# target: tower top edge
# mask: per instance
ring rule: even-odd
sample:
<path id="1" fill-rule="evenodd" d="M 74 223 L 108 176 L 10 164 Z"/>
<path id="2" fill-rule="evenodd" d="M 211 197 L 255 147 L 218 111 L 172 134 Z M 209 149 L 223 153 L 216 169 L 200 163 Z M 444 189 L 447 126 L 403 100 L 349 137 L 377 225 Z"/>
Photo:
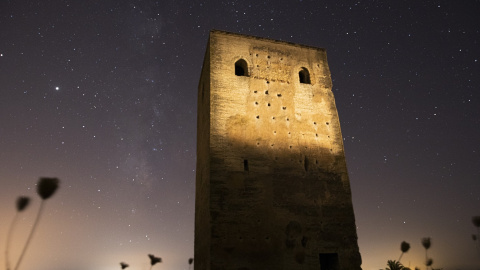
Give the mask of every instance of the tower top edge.
<path id="1" fill-rule="evenodd" d="M 326 49 L 324 48 L 301 44 L 287 41 L 271 39 L 271 38 L 258 37 L 258 36 L 236 33 L 224 31 L 222 30 L 212 29 L 210 32 L 210 36 L 217 35 L 226 36 L 230 36 L 249 39 L 280 44 L 303 48 L 311 49 L 323 52 L 326 52 Z"/>

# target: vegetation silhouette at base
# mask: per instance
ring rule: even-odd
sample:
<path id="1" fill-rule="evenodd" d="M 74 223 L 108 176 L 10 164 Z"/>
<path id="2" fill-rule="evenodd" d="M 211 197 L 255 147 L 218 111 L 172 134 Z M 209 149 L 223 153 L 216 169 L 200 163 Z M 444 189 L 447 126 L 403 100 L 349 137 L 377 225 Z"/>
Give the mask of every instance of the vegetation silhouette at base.
<path id="1" fill-rule="evenodd" d="M 151 254 L 148 254 L 149 259 L 150 257 L 150 262 L 151 266 L 150 269 L 152 269 L 152 268 L 155 264 L 163 262 L 162 261 L 162 259 Z M 126 268 L 130 266 L 128 264 L 124 262 L 120 262 L 121 269 L 125 269 Z M 189 270 L 194 260 L 193 258 L 188 258 Z"/>
<path id="2" fill-rule="evenodd" d="M 27 250 L 38 225 L 41 216 L 45 205 L 45 201 L 54 195 L 59 186 L 59 179 L 55 178 L 41 177 L 37 183 L 37 193 L 41 199 L 41 203 L 38 212 L 31 230 L 29 235 L 20 255 L 18 260 L 13 269 L 16 270 L 18 269 Z M 17 210 L 14 217 L 12 222 L 8 231 L 6 244 L 5 251 L 5 270 L 11 270 L 9 250 L 10 248 L 10 244 L 14 229 L 19 213 L 24 211 L 30 203 L 30 197 L 21 196 L 17 198 L 16 205 Z"/>
<path id="3" fill-rule="evenodd" d="M 402 257 L 410 248 L 410 244 L 404 241 L 403 240 L 400 246 L 401 254 L 398 260 L 399 261 L 392 260 L 388 260 L 387 262 L 387 266 L 384 270 L 411 270 L 411 268 L 404 266 L 400 261 Z M 433 259 L 428 257 L 427 251 L 431 246 L 431 239 L 430 237 L 426 237 L 421 239 L 421 243 L 422 245 L 425 249 L 425 261 L 426 269 L 428 270 L 430 266 L 431 270 L 442 270 L 442 268 L 436 269 L 432 268 L 433 260 Z M 416 270 L 420 270 L 421 269 L 417 267 L 413 268 Z"/>

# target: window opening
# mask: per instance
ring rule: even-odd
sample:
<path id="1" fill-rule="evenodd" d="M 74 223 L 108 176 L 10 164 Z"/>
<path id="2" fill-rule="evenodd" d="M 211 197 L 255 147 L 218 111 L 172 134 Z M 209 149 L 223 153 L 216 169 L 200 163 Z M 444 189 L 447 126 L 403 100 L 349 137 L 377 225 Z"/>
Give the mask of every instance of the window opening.
<path id="1" fill-rule="evenodd" d="M 299 72 L 299 79 L 300 83 L 307 84 L 311 84 L 310 77 L 308 70 L 306 68 L 302 68 Z"/>
<path id="2" fill-rule="evenodd" d="M 244 171 L 249 171 L 248 159 L 247 161 L 245 158 L 244 163 Z"/>
<path id="3" fill-rule="evenodd" d="M 235 62 L 235 75 L 238 76 L 248 76 L 248 66 L 246 61 L 242 59 L 239 59 L 239 60 Z"/>

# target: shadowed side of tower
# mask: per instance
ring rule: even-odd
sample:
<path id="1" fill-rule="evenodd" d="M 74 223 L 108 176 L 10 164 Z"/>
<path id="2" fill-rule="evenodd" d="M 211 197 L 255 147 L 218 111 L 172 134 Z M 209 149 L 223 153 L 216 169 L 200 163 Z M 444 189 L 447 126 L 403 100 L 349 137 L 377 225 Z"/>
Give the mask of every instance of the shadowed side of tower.
<path id="1" fill-rule="evenodd" d="M 331 91 L 331 80 L 325 50 L 307 46 L 217 31 L 212 31 L 209 38 L 199 85 L 198 104 L 196 205 L 195 222 L 195 269 L 255 270 L 270 269 L 360 269 L 361 259 L 358 248 L 355 222 L 340 125 L 333 95 Z"/>

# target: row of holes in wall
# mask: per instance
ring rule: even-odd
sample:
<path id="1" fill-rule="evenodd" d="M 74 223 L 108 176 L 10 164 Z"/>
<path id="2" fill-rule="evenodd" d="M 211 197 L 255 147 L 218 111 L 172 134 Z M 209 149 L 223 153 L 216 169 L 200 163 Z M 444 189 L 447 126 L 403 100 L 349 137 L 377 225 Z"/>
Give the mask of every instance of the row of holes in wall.
<path id="1" fill-rule="evenodd" d="M 267 107 L 271 107 L 271 103 L 267 102 Z M 287 108 L 286 106 L 282 106 L 282 110 L 286 110 Z M 256 115 L 255 117 L 256 119 L 260 119 L 260 115 Z M 268 90 L 267 90 L 264 92 L 266 96 L 267 95 L 269 94 Z M 282 96 L 279 92 L 277 95 L 278 98 L 282 97 Z M 275 116 L 271 116 L 273 117 L 271 118 L 273 121 L 277 119 L 276 118 Z M 257 90 L 253 90 L 254 94 L 257 94 L 258 92 Z M 255 100 L 255 105 L 257 106 L 260 104 L 256 101 Z M 313 122 L 314 126 L 317 126 L 317 122 Z M 287 117 L 285 118 L 288 123 L 289 119 L 289 118 Z M 273 133 L 276 135 L 276 131 L 274 129 Z M 324 123 L 328 126 L 329 124 L 329 122 Z M 315 136 L 318 137 L 318 133 L 316 133 Z M 288 136 L 289 135 L 292 133 L 288 132 Z M 329 135 L 328 137 L 330 137 Z"/>
<path id="2" fill-rule="evenodd" d="M 239 59 L 239 60 L 235 62 L 235 75 L 238 76 L 249 76 L 248 73 L 248 66 L 247 62 L 243 59 Z M 299 78 L 299 82 L 305 84 L 311 84 L 310 75 L 309 70 L 303 67 L 302 67 L 298 74 Z"/>
<path id="3" fill-rule="evenodd" d="M 304 160 L 299 160 L 299 163 L 303 163 L 304 169 L 307 172 L 309 170 L 310 166 L 310 161 L 308 157 L 306 156 L 304 156 Z M 244 164 L 244 171 L 247 172 L 250 170 L 249 167 L 249 163 L 247 159 L 244 159 L 243 166 Z M 319 163 L 317 159 L 315 159 L 315 164 L 318 165 L 318 163 Z M 294 161 L 292 158 L 291 161 Z M 332 150 L 331 148 L 330 150 Z"/>

